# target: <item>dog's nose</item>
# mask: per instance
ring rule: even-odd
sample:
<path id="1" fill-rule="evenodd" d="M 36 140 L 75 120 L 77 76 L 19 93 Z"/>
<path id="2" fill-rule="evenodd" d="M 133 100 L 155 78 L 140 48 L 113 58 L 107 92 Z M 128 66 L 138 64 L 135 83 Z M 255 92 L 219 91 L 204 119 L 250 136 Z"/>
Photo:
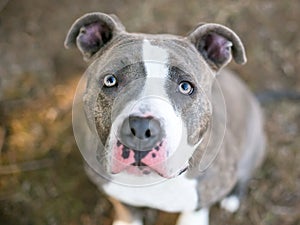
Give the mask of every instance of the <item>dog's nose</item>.
<path id="1" fill-rule="evenodd" d="M 160 126 L 158 121 L 150 117 L 143 118 L 143 117 L 142 117 L 133 116 L 129 117 L 129 124 L 130 130 L 132 135 L 137 138 L 143 140 L 152 138 L 158 134 L 159 134 L 160 130 Z"/>
<path id="2" fill-rule="evenodd" d="M 159 141 L 161 141 L 163 134 L 160 122 L 156 119 L 152 117 L 129 116 L 123 123 L 120 132 L 120 138 L 122 143 L 128 147 L 137 150 L 149 150 L 156 146 Z"/>

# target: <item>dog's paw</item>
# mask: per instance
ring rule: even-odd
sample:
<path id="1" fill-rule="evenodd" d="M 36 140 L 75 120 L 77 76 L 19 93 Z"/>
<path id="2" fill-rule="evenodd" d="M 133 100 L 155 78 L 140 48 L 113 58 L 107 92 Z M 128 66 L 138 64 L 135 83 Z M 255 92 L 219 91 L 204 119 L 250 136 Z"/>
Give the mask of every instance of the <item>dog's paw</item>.
<path id="1" fill-rule="evenodd" d="M 136 220 L 132 222 L 126 222 L 118 220 L 117 220 L 113 222 L 113 225 L 143 225 L 143 224 L 140 220 Z"/>
<path id="2" fill-rule="evenodd" d="M 198 224 L 205 225 L 209 225 L 209 209 L 207 208 L 203 208 L 198 211 L 192 212 L 185 212 L 180 215 L 176 224 L 177 225 L 194 225 Z"/>
<path id="3" fill-rule="evenodd" d="M 237 211 L 238 210 L 240 205 L 240 201 L 238 197 L 239 196 L 233 195 L 231 195 L 227 197 L 222 200 L 220 204 L 221 207 L 229 212 L 233 213 Z"/>

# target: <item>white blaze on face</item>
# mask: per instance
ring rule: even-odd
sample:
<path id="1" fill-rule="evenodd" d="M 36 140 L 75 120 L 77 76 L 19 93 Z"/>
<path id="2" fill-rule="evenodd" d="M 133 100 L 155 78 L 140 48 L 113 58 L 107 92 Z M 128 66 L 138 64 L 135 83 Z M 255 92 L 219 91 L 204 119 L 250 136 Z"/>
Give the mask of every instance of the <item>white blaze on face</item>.
<path id="1" fill-rule="evenodd" d="M 144 61 L 147 74 L 147 77 L 154 77 L 163 78 L 167 76 L 168 74 L 168 64 L 167 66 L 169 56 L 168 52 L 164 49 L 158 46 L 152 45 L 151 44 L 149 40 L 145 39 L 143 43 L 142 50 L 143 48 L 143 61 Z M 155 62 L 158 64 L 153 64 L 153 62 Z"/>
<path id="2" fill-rule="evenodd" d="M 145 88 L 143 91 L 143 96 L 152 95 L 163 97 L 166 99 L 167 95 L 165 91 L 164 84 L 168 76 L 169 71 L 168 68 L 168 59 L 169 55 L 165 48 L 164 49 L 158 46 L 151 45 L 150 41 L 146 39 L 145 39 L 143 43 L 143 60 L 146 72 L 146 79 Z"/>
<path id="3" fill-rule="evenodd" d="M 149 113 L 156 118 L 160 119 L 163 123 L 163 129 L 165 129 L 166 137 L 168 148 L 169 155 L 176 151 L 180 142 L 182 133 L 182 122 L 180 116 L 175 112 L 171 102 L 167 93 L 166 87 L 165 85 L 168 80 L 169 67 L 168 66 L 169 54 L 167 50 L 159 46 L 152 45 L 149 40 L 145 39 L 142 46 L 144 67 L 146 71 L 146 81 L 142 91 L 141 97 L 142 101 L 139 102 L 138 108 L 142 109 L 139 111 L 143 112 L 143 109 L 149 109 Z"/>

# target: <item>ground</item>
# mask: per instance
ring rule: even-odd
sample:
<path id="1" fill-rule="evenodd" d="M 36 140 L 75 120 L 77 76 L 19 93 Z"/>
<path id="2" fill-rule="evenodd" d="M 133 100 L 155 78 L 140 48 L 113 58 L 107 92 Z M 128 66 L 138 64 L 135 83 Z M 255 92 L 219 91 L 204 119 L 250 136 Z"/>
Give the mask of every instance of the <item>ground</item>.
<path id="1" fill-rule="evenodd" d="M 256 94 L 266 90 L 281 90 L 300 91 L 300 35 L 299 26 L 300 6 L 297 0 L 285 1 L 239 1 L 225 0 L 216 2 L 192 0 L 188 2 L 167 0 L 141 1 L 126 0 L 122 1 L 84 1 L 76 0 L 72 5 L 66 1 L 39 1 L 29 0 L 21 3 L 14 1 L 0 1 L 0 22 L 1 38 L 0 49 L 2 53 L 0 59 L 1 85 L 0 96 L 0 225 L 37 225 L 42 224 L 57 225 L 110 225 L 114 214 L 112 207 L 108 201 L 87 178 L 83 170 L 83 163 L 73 136 L 71 119 L 72 101 L 76 86 L 84 70 L 85 65 L 80 59 L 80 54 L 72 50 L 68 52 L 62 48 L 63 38 L 69 26 L 76 17 L 93 10 L 115 13 L 119 16 L 129 31 L 156 33 L 175 33 L 183 35 L 193 28 L 197 23 L 205 21 L 222 23 L 232 28 L 239 34 L 246 46 L 248 62 L 245 66 L 230 64 L 230 68 L 239 73 L 241 77 Z M 300 225 L 300 137 L 300 101 L 282 100 L 263 104 L 266 119 L 265 128 L 268 139 L 267 156 L 263 166 L 258 170 L 250 184 L 248 194 L 242 203 L 241 209 L 235 214 L 226 213 L 216 205 L 211 210 L 211 224 L 284 225 Z M 154 225 L 174 225 L 177 215 L 160 212 Z M 24 27 L 28 30 L 20 35 L 15 34 Z M 35 15 L 41 15 L 38 20 Z"/>

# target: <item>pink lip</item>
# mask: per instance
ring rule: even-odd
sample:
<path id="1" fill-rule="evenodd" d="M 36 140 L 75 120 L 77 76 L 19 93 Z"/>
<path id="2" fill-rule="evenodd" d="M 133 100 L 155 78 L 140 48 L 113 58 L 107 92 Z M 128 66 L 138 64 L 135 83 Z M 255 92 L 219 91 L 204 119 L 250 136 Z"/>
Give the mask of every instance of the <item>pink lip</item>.
<path id="1" fill-rule="evenodd" d="M 136 163 L 135 154 L 142 153 L 135 150 L 130 149 L 123 145 L 119 141 L 113 148 L 113 154 L 111 168 L 111 173 L 116 174 L 125 171 L 130 174 L 141 176 L 142 175 L 147 175 L 153 172 L 158 174 L 163 177 L 168 177 L 165 162 L 167 158 L 166 143 L 165 139 L 152 149 L 141 158 L 139 162 Z"/>

